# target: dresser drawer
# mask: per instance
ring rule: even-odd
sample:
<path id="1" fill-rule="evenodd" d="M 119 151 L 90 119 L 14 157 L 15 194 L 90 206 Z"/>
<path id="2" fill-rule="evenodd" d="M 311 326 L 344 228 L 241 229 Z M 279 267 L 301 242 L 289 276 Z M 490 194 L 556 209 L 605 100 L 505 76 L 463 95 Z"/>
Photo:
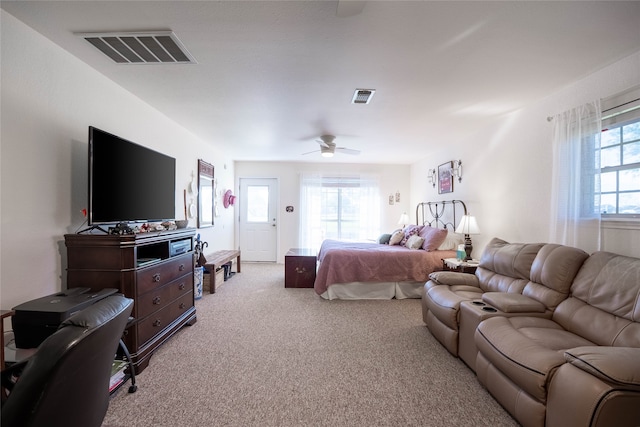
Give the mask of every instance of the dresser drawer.
<path id="1" fill-rule="evenodd" d="M 139 342 L 144 343 L 146 342 L 162 331 L 180 316 L 193 306 L 193 289 L 189 291 L 176 300 L 170 303 L 166 306 L 142 320 L 137 325 Z"/>
<path id="2" fill-rule="evenodd" d="M 137 315 L 139 318 L 143 318 L 167 305 L 170 302 L 193 289 L 193 276 L 191 273 L 177 279 L 166 285 L 159 288 L 156 288 L 138 298 L 135 304 L 137 304 Z"/>
<path id="3" fill-rule="evenodd" d="M 164 262 L 141 269 L 136 272 L 137 296 L 139 296 L 154 289 L 162 286 L 190 272 L 193 273 L 193 255 L 189 253 Z"/>

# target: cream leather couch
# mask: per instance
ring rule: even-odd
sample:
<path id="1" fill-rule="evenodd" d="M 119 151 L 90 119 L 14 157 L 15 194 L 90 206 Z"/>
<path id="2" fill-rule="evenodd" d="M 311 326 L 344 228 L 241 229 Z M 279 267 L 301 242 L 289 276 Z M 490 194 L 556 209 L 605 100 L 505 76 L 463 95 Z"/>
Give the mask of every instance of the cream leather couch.
<path id="1" fill-rule="evenodd" d="M 596 252 L 585 261 L 571 284 L 569 296 L 558 304 L 550 318 L 531 316 L 508 317 L 497 316 L 481 321 L 474 334 L 477 353 L 475 368 L 479 380 L 522 426 L 551 427 L 596 426 L 640 427 L 640 259 L 603 252 Z"/>
<path id="2" fill-rule="evenodd" d="M 486 318 L 496 316 L 521 316 L 525 315 L 551 318 L 553 311 L 568 295 L 570 285 L 588 254 L 582 250 L 555 244 L 531 244 L 511 243 L 495 238 L 485 248 L 475 275 L 453 272 L 433 272 L 423 289 L 422 302 L 423 319 L 433 336 L 445 346 L 453 355 L 461 357 L 471 368 L 475 370 L 476 349 L 473 336 L 477 325 Z"/>

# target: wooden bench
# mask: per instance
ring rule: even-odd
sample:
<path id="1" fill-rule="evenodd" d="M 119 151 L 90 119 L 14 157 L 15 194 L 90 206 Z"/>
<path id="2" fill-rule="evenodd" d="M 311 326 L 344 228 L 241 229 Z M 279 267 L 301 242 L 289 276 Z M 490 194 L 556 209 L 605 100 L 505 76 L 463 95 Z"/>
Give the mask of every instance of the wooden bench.
<path id="1" fill-rule="evenodd" d="M 237 273 L 241 273 L 241 254 L 240 250 L 221 250 L 204 255 L 206 260 L 204 267 L 210 274 L 210 293 L 215 293 L 216 287 L 216 270 L 235 258 L 237 259 Z"/>

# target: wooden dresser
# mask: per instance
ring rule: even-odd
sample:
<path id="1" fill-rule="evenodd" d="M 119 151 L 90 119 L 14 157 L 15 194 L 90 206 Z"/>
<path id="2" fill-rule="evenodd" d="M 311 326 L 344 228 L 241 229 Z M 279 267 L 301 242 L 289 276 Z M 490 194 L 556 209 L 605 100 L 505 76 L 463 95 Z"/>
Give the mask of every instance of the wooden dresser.
<path id="1" fill-rule="evenodd" d="M 94 290 L 106 288 L 116 288 L 127 297 L 134 299 L 134 307 L 131 315 L 135 320 L 126 328 L 124 340 L 130 352 L 137 375 L 146 368 L 154 351 L 182 327 L 196 323 L 193 287 L 193 242 L 194 230 L 177 230 L 129 235 L 65 234 L 67 253 L 67 288 L 88 287 Z"/>

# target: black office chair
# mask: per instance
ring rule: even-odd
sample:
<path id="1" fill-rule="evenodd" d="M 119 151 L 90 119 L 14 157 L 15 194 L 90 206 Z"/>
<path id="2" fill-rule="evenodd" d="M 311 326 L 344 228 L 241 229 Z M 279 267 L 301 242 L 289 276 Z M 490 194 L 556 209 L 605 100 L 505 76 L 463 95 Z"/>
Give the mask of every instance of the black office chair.
<path id="1" fill-rule="evenodd" d="M 112 363 L 133 306 L 133 300 L 115 294 L 104 299 L 70 317 L 62 323 L 57 331 L 41 343 L 35 354 L 25 361 L 13 366 L 3 373 L 3 386 L 8 373 L 23 368 L 1 409 L 1 427 L 34 427 L 38 426 L 59 427 L 100 427 L 109 405 L 109 385 Z"/>

